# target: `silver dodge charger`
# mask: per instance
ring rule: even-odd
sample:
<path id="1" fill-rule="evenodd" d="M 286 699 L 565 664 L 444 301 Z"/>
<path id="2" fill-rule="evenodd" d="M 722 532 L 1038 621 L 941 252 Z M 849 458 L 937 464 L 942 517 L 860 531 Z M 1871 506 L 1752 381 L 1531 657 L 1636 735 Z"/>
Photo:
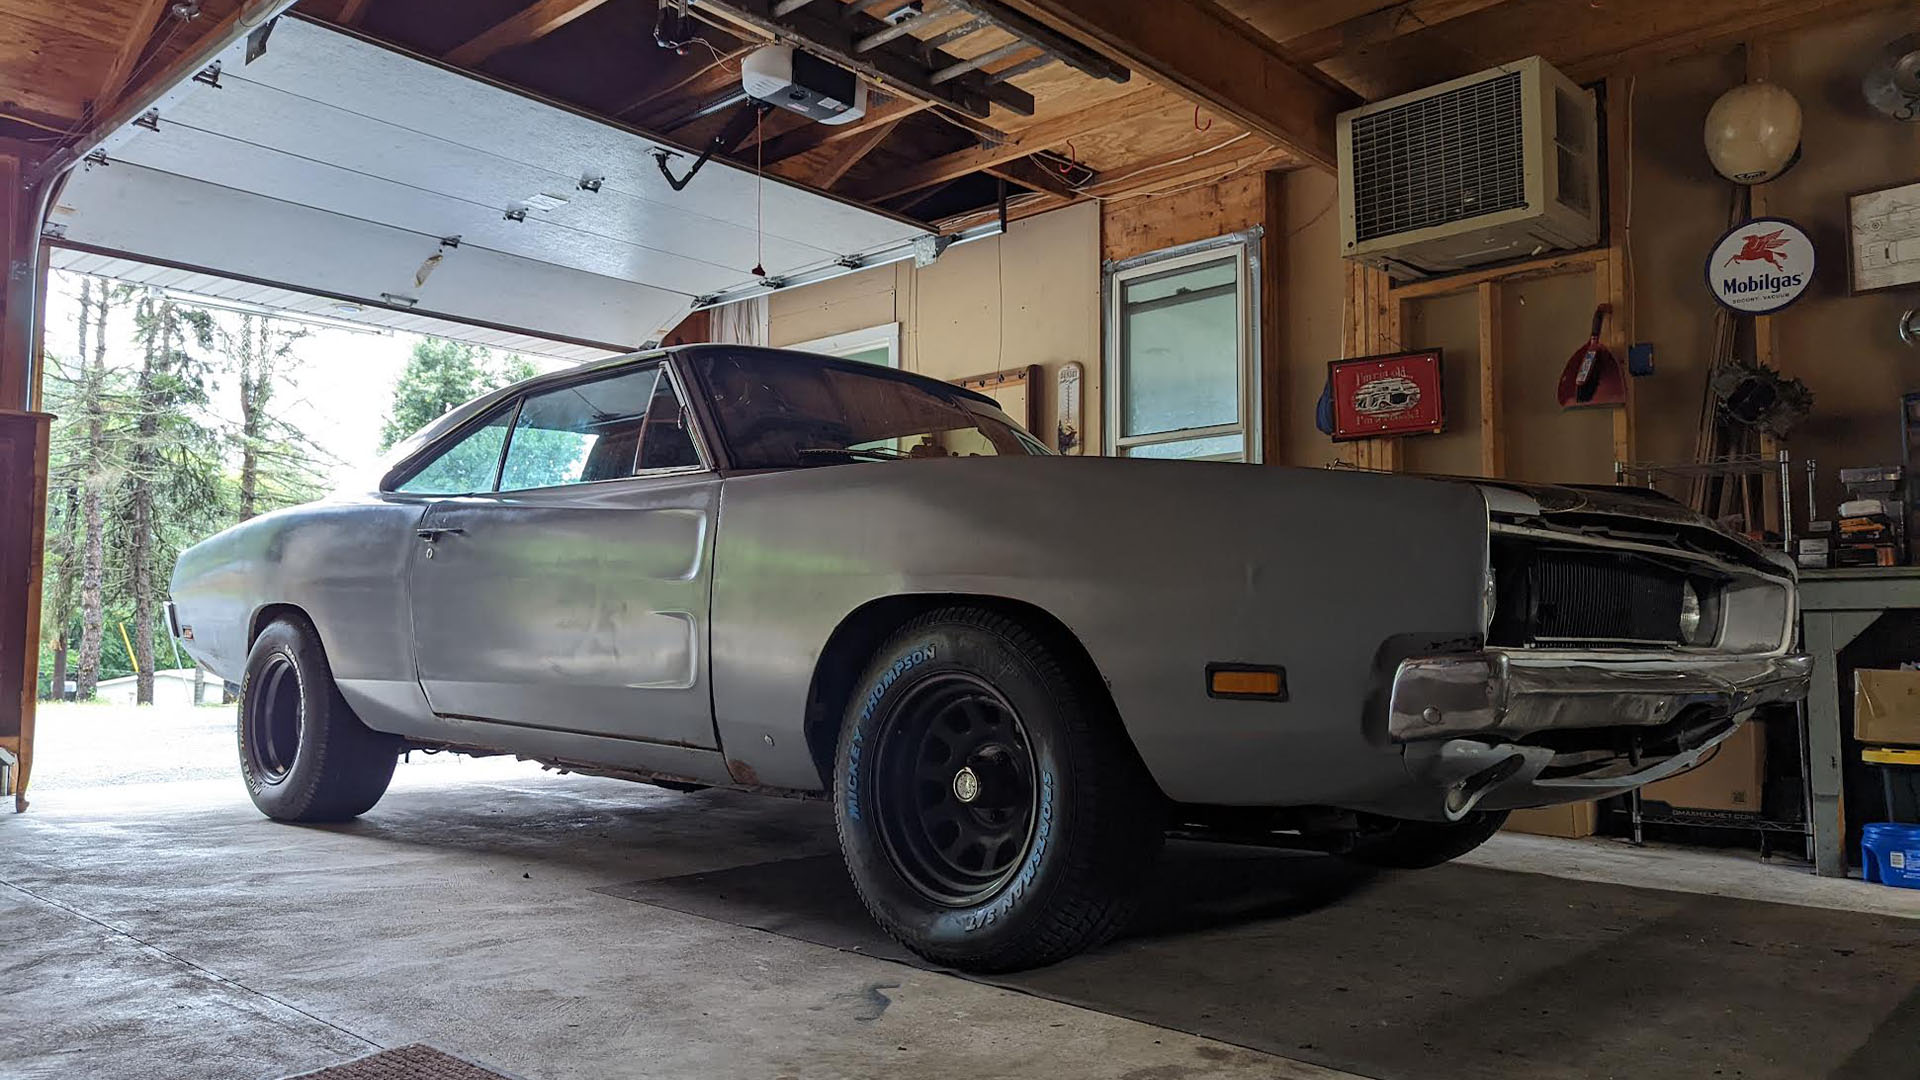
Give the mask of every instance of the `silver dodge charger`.
<path id="1" fill-rule="evenodd" d="M 571 770 L 685 789 L 714 786 L 832 801 L 848 869 L 875 920 L 928 960 L 973 971 L 1050 963 L 1100 942 L 1124 923 L 1167 833 L 1320 850 L 1379 866 L 1434 866 L 1482 843 L 1513 809 L 1604 797 L 1689 768 L 1760 706 L 1804 693 L 1809 660 L 1796 652 L 1793 566 L 1650 492 L 1207 463 L 1052 455 L 984 396 L 920 376 L 807 354 L 734 346 L 686 346 L 544 375 L 462 405 L 399 446 L 377 486 L 251 520 L 186 551 L 172 581 L 174 629 L 197 661 L 240 686 L 240 768 L 255 804 L 272 819 L 306 822 L 346 819 L 374 807 L 406 749 L 516 755 Z"/>

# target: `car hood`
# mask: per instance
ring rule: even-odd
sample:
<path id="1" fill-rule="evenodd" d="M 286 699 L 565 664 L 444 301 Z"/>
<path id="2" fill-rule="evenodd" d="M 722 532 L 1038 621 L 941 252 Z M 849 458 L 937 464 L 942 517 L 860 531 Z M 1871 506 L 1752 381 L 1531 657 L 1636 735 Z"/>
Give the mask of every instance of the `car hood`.
<path id="1" fill-rule="evenodd" d="M 1652 489 L 1622 486 L 1554 485 L 1496 479 L 1459 477 L 1453 478 L 1479 487 L 1493 517 L 1508 520 L 1534 520 L 1551 527 L 1580 527 L 1611 524 L 1617 529 L 1622 520 L 1647 524 L 1649 531 L 1687 533 L 1698 539 L 1709 533 L 1723 556 L 1734 556 L 1749 565 L 1793 575 L 1796 567 L 1785 553 L 1765 548 L 1744 537 L 1723 529 L 1707 517 Z"/>

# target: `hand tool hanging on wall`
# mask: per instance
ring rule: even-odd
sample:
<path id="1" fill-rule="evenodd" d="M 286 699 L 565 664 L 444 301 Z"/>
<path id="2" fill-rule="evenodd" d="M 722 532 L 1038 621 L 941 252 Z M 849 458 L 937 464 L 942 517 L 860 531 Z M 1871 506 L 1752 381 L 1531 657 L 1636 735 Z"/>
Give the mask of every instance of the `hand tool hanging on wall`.
<path id="1" fill-rule="evenodd" d="M 1595 309 L 1589 340 L 1573 352 L 1560 378 L 1557 394 L 1559 403 L 1563 408 L 1578 407 L 1610 406 L 1624 403 L 1626 396 L 1625 378 L 1621 365 L 1601 339 L 1601 331 L 1611 306 L 1603 304 Z"/>

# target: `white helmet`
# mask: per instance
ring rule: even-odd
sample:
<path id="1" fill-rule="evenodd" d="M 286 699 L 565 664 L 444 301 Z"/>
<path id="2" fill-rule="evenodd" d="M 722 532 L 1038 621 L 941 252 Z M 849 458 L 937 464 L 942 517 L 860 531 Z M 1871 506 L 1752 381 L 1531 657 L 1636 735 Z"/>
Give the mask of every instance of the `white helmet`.
<path id="1" fill-rule="evenodd" d="M 1727 91 L 1716 101 L 1707 115 L 1704 133 L 1705 147 L 1715 169 L 1729 179 L 1742 184 L 1757 184 L 1775 178 L 1793 162 L 1799 150 L 1802 122 L 1801 108 L 1791 93 L 1772 82 L 1750 82 Z"/>

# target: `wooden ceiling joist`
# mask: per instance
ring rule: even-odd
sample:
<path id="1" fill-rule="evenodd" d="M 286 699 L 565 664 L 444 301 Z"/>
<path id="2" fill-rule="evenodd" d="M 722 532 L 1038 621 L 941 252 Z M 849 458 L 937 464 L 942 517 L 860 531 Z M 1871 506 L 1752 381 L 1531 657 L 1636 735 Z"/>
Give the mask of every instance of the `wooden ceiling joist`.
<path id="1" fill-rule="evenodd" d="M 1300 63 L 1317 63 L 1349 51 L 1388 41 L 1502 4 L 1507 0 L 1406 0 L 1378 10 L 1366 13 L 1337 24 L 1288 39 L 1282 43 L 1285 52 Z"/>
<path id="2" fill-rule="evenodd" d="M 809 152 L 818 148 L 861 136 L 873 127 L 892 124 L 908 116 L 932 108 L 927 102 L 903 97 L 892 97 L 882 101 L 870 101 L 868 114 L 860 120 L 844 125 L 812 124 L 765 139 L 760 160 L 772 165 Z"/>
<path id="3" fill-rule="evenodd" d="M 372 1 L 373 0 L 345 0 L 336 20 L 340 26 L 355 27 L 359 25 Z"/>
<path id="4" fill-rule="evenodd" d="M 1086 133 L 1128 125 L 1178 106 L 1178 98 L 1156 88 L 1133 92 L 1119 99 L 1084 111 L 1053 118 L 1009 134 L 1007 143 L 961 150 L 893 173 L 870 189 L 854 193 L 857 198 L 882 201 L 997 166 L 1041 150 L 1052 149 Z"/>
<path id="5" fill-rule="evenodd" d="M 106 109 L 118 100 L 137 61 L 156 30 L 167 15 L 169 0 L 143 0 L 133 17 L 128 35 L 106 71 L 98 94 L 94 100 L 96 112 Z"/>
<path id="6" fill-rule="evenodd" d="M 1336 160 L 1334 116 L 1357 101 L 1291 60 L 1276 43 L 1211 0 L 1001 0 L 1010 7 L 1057 26 L 1076 37 L 1093 42 L 1110 55 L 1290 152 L 1295 158 L 1332 169 Z"/>
<path id="7" fill-rule="evenodd" d="M 795 8 L 788 0 L 705 0 L 702 7 L 763 33 L 801 42 L 810 51 L 877 81 L 885 82 L 963 113 L 986 119 L 996 104 L 1026 116 L 1034 113 L 1033 95 L 1007 82 L 990 82 L 987 73 L 965 67 L 967 59 L 939 49 L 923 49 L 909 32 L 938 12 L 896 24 L 867 13 L 863 4 L 840 5 L 836 0 L 816 0 Z M 933 73 L 949 70 L 954 74 L 935 82 Z M 935 0 L 928 8 L 938 9 L 942 0 Z"/>
<path id="8" fill-rule="evenodd" d="M 768 171 L 823 189 L 831 189 L 853 168 L 892 134 L 901 121 L 896 119 L 865 128 L 851 137 L 834 144 L 834 149 L 824 160 L 810 168 L 803 168 L 798 162 L 790 161 L 775 166 Z"/>
<path id="9" fill-rule="evenodd" d="M 463 67 L 475 67 L 505 50 L 527 44 L 545 36 L 602 5 L 608 0 L 538 0 L 536 2 L 454 48 L 443 57 L 447 63 Z"/>
<path id="10" fill-rule="evenodd" d="M 1054 195 L 1069 198 L 1077 197 L 1079 192 L 1065 181 L 1060 175 L 1030 156 L 1012 160 L 985 170 L 988 174 L 1028 188 Z"/>

